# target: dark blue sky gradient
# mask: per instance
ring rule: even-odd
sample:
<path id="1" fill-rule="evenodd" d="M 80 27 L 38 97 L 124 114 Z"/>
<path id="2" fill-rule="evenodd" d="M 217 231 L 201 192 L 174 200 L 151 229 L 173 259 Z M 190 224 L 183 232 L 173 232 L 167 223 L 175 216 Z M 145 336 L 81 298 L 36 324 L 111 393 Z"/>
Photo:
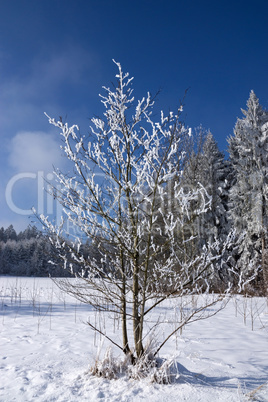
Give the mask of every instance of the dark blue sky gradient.
<path id="1" fill-rule="evenodd" d="M 247 2 L 235 1 L 106 1 L 15 0 L 0 2 L 0 136 L 1 140 L 0 159 L 1 200 L 0 225 L 7 225 L 9 221 L 20 227 L 28 223 L 25 217 L 19 217 L 8 208 L 5 198 L 5 189 L 8 182 L 15 174 L 24 171 L 49 170 L 44 161 L 42 166 L 35 160 L 31 168 L 29 156 L 28 164 L 23 160 L 31 150 L 30 141 L 23 156 L 21 142 L 32 136 L 37 143 L 32 151 L 37 153 L 40 147 L 40 159 L 45 158 L 42 137 L 48 143 L 57 145 L 59 141 L 55 132 L 48 124 L 43 111 L 55 117 L 62 116 L 72 123 L 78 123 L 83 131 L 88 131 L 89 117 L 101 114 L 103 109 L 98 96 L 103 85 L 109 86 L 116 72 L 112 59 L 119 61 L 124 69 L 134 76 L 134 87 L 136 99 L 149 91 L 153 94 L 162 89 L 157 101 L 157 109 L 175 110 L 187 89 L 184 117 L 186 124 L 192 127 L 201 126 L 212 131 L 222 151 L 227 149 L 226 138 L 231 134 L 237 118 L 241 116 L 240 107 L 245 108 L 251 88 L 255 91 L 263 107 L 268 108 L 268 82 L 267 78 L 268 52 L 268 1 Z M 28 202 L 31 191 L 27 191 L 27 198 L 20 192 L 21 204 Z M 63 163 L 56 158 L 62 168 Z"/>

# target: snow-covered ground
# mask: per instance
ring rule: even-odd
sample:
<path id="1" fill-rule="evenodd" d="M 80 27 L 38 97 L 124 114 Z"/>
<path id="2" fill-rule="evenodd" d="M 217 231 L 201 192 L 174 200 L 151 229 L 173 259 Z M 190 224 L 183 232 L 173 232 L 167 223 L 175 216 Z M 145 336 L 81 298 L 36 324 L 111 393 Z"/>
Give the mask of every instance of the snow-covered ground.
<path id="1" fill-rule="evenodd" d="M 0 277 L 0 402 L 19 401 L 123 401 L 244 401 L 249 400 L 268 401 L 268 309 L 267 300 L 263 298 L 246 298 L 238 297 L 231 301 L 223 311 L 207 320 L 195 322 L 184 328 L 181 334 L 173 337 L 161 351 L 161 356 L 166 358 L 175 356 L 178 376 L 175 382 L 169 385 L 159 385 L 146 380 L 128 380 L 124 378 L 109 380 L 92 376 L 89 372 L 89 367 L 93 365 L 101 341 L 85 322 L 89 320 L 99 319 L 89 306 L 81 304 L 62 293 L 49 278 L 22 278 Z M 101 323 L 110 335 L 117 337 L 117 323 L 108 320 Z"/>

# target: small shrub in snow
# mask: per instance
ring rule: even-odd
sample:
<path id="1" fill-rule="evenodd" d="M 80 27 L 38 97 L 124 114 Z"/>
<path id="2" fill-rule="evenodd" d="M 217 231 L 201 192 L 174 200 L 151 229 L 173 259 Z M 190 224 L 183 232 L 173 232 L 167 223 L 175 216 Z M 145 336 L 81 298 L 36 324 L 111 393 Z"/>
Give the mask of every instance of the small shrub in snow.
<path id="1" fill-rule="evenodd" d="M 102 361 L 98 359 L 100 358 L 96 358 L 94 365 L 90 370 L 92 374 L 97 376 L 102 377 L 109 379 L 113 379 L 117 378 L 118 370 L 119 370 L 119 366 L 116 362 L 113 356 L 111 348 L 108 348 Z"/>
<path id="2" fill-rule="evenodd" d="M 93 375 L 111 380 L 112 379 L 117 379 L 120 377 L 126 377 L 129 379 L 138 380 L 147 379 L 151 382 L 154 382 L 160 384 L 169 384 L 179 377 L 176 367 L 175 360 L 173 359 L 164 360 L 155 358 L 151 352 L 144 353 L 142 357 L 136 359 L 134 365 L 130 355 L 123 360 L 117 359 L 113 356 L 112 349 L 108 348 L 102 360 L 98 356 L 95 361 L 89 372 Z"/>
<path id="3" fill-rule="evenodd" d="M 152 382 L 160 384 L 169 384 L 173 382 L 179 377 L 179 375 L 176 369 L 176 364 L 174 359 L 167 359 L 169 360 L 151 358 L 150 356 L 146 354 L 138 360 L 135 365 L 128 366 L 128 372 L 129 378 L 132 378 L 138 380 L 144 379 L 148 379 Z"/>

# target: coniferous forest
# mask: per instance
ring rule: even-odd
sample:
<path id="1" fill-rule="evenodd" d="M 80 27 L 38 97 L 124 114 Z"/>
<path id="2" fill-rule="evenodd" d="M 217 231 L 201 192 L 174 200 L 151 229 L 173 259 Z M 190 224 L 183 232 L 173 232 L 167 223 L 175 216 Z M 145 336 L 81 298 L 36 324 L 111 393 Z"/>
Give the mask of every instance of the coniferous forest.
<path id="1" fill-rule="evenodd" d="M 47 276 L 52 273 L 52 267 L 49 261 L 56 259 L 56 255 L 53 251 L 53 247 L 46 236 L 34 226 L 33 227 L 29 226 L 23 231 L 18 233 L 17 234 L 12 224 L 7 229 L 1 228 L 0 231 L 0 274 L 4 274 L 22 276 Z M 61 275 L 66 273 L 60 269 L 60 267 L 53 266 L 55 275 L 63 276 Z"/>
<path id="2" fill-rule="evenodd" d="M 222 244 L 232 230 L 233 232 L 233 244 L 229 250 L 225 250 L 224 260 L 218 261 L 213 268 L 214 272 L 212 288 L 219 290 L 223 283 L 234 282 L 241 272 L 244 278 L 250 278 L 254 273 L 256 277 L 250 286 L 253 292 L 259 292 L 267 286 L 268 278 L 267 266 L 268 262 L 267 226 L 268 190 L 268 111 L 264 110 L 254 92 L 251 91 L 245 110 L 242 109 L 243 117 L 238 119 L 235 125 L 233 135 L 228 138 L 228 155 L 227 159 L 219 149 L 212 133 L 200 128 L 190 135 L 188 130 L 180 140 L 180 146 L 183 150 L 184 156 L 178 168 L 180 187 L 186 191 L 202 185 L 211 201 L 210 206 L 201 216 L 198 212 L 199 204 L 194 200 L 189 210 L 190 218 L 185 226 L 182 225 L 176 234 L 178 247 L 190 258 L 195 258 L 205 244 L 217 241 Z M 24 231 L 17 234 L 12 225 L 6 229 L 0 228 L 0 274 L 35 276 L 61 276 L 72 275 L 61 268 L 61 262 L 56 251 L 46 235 L 34 227 L 29 227 Z M 101 258 L 93 244 L 85 243 L 83 253 L 86 258 Z M 180 214 L 172 197 L 172 181 L 166 195 L 166 203 L 168 211 L 173 208 L 173 213 Z"/>

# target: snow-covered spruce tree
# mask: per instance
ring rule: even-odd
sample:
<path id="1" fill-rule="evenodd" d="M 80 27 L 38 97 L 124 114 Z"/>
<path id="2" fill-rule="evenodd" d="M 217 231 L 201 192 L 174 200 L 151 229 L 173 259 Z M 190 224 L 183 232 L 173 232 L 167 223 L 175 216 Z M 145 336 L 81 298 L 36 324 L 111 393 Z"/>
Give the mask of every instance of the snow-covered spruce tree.
<path id="1" fill-rule="evenodd" d="M 189 137 L 188 141 L 185 141 L 185 158 L 184 167 L 179 182 L 181 187 L 186 194 L 196 190 L 200 186 L 201 180 L 200 174 L 202 149 L 204 141 L 204 130 L 200 127 Z M 201 216 L 203 216 L 205 212 L 202 214 L 199 213 L 199 200 L 192 200 L 187 209 L 188 217 L 184 225 L 180 225 L 178 229 L 180 232 L 179 236 L 184 249 L 184 253 L 192 259 L 199 253 L 201 237 L 200 236 L 200 222 Z M 181 216 L 183 217 L 185 211 L 181 211 Z M 206 193 L 204 192 L 204 196 L 208 197 Z"/>
<path id="2" fill-rule="evenodd" d="M 268 112 L 263 110 L 254 92 L 251 91 L 247 104 L 247 110 L 242 110 L 244 117 L 243 119 L 238 119 L 234 129 L 234 135 L 228 139 L 229 145 L 230 160 L 234 170 L 234 181 L 230 191 L 230 216 L 239 238 L 238 243 L 238 268 L 243 271 L 245 276 L 249 276 L 253 271 L 263 266 L 264 262 L 263 260 L 267 246 L 267 226 L 268 168 Z"/>
<path id="3" fill-rule="evenodd" d="M 197 189 L 200 184 L 204 187 L 211 200 L 211 207 L 203 214 L 198 213 L 199 206 L 197 202 L 192 202 L 188 209 L 189 213 L 189 218 L 186 226 L 181 228 L 184 240 L 189 239 L 184 243 L 188 255 L 194 256 L 199 253 L 204 245 L 215 241 L 224 244 L 230 230 L 227 220 L 227 213 L 230 165 L 224 158 L 224 154 L 219 151 L 216 141 L 211 133 L 203 130 L 202 127 L 195 131 L 187 145 L 187 154 L 184 168 L 181 180 L 181 186 L 187 191 L 193 191 L 193 189 Z M 213 267 L 215 272 L 214 283 L 214 287 L 224 287 L 230 279 L 228 276 L 228 267 L 224 262 L 227 258 L 226 254 L 223 259 L 218 261 L 217 267 Z"/>
<path id="4" fill-rule="evenodd" d="M 216 240 L 223 244 L 231 230 L 231 225 L 228 218 L 229 198 L 229 193 L 233 175 L 233 170 L 229 160 L 226 160 L 223 153 L 219 151 L 218 146 L 212 134 L 209 132 L 206 137 L 202 150 L 201 173 L 202 177 L 201 182 L 211 197 L 211 209 L 206 212 L 200 219 L 201 233 L 204 244 Z M 233 269 L 237 263 L 233 257 L 233 247 L 228 247 L 222 257 L 216 264 L 214 271 L 213 283 L 216 291 L 226 286 L 229 282 L 234 283 L 234 271 L 237 280 L 237 274 Z"/>
<path id="5" fill-rule="evenodd" d="M 200 158 L 203 142 L 203 130 L 196 130 L 196 134 L 192 136 L 192 130 L 188 130 L 185 135 L 180 137 L 180 151 L 183 156 L 178 162 L 176 167 L 177 173 L 169 182 L 164 194 L 165 206 L 165 214 L 169 211 L 176 217 L 178 224 L 174 226 L 174 231 L 176 252 L 179 260 L 185 262 L 193 260 L 199 253 L 200 248 L 200 237 L 197 228 L 200 226 L 196 223 L 204 213 L 199 214 L 204 202 L 210 202 L 210 198 L 206 193 L 204 188 L 202 194 L 206 201 L 201 198 L 194 198 L 187 204 L 187 216 L 185 210 L 182 204 L 177 202 L 175 195 L 175 188 L 178 193 L 178 189 L 185 194 L 191 193 L 201 187 L 200 184 L 201 181 L 199 176 L 200 170 Z M 165 233 L 165 224 L 163 220 L 161 233 Z M 161 229 L 161 217 L 159 217 L 158 225 Z"/>
<path id="6" fill-rule="evenodd" d="M 227 180 L 229 168 L 225 160 L 224 155 L 219 149 L 217 144 L 212 134 L 209 132 L 206 136 L 202 151 L 201 162 L 200 168 L 201 172 L 200 182 L 206 189 L 211 198 L 211 207 L 202 218 L 203 223 L 202 236 L 205 241 L 213 241 L 219 237 L 225 237 L 229 231 L 227 224 L 227 217 L 226 217 L 228 193 L 228 180 Z"/>
<path id="7" fill-rule="evenodd" d="M 64 207 L 63 225 L 56 227 L 45 216 L 41 217 L 63 261 L 63 267 L 71 271 L 74 263 L 82 268 L 76 274 L 76 280 L 60 280 L 56 283 L 67 292 L 83 302 L 88 303 L 98 311 L 110 312 L 120 317 L 122 339 L 116 341 L 107 335 L 104 329 L 91 322 L 90 327 L 103 335 L 130 357 L 131 363 L 137 363 L 145 354 L 144 338 L 162 321 L 151 318 L 156 308 L 169 299 L 177 300 L 180 296 L 209 292 L 208 270 L 220 255 L 217 242 L 204 247 L 191 259 L 181 260 L 174 234 L 175 226 L 185 224 L 188 218 L 188 207 L 195 199 L 199 206 L 199 213 L 204 213 L 210 207 L 210 200 L 201 186 L 186 194 L 175 180 L 172 191 L 180 212 L 179 217 L 169 209 L 165 202 L 169 184 L 178 174 L 179 161 L 184 156 L 180 151 L 180 139 L 187 131 L 180 121 L 181 107 L 176 115 L 170 112 L 166 117 L 162 112 L 160 122 L 154 122 L 152 118 L 153 102 L 149 94 L 135 105 L 132 89 L 132 80 L 128 74 L 123 74 L 120 64 L 116 63 L 118 68 L 117 83 L 114 89 L 104 88 L 105 92 L 101 99 L 105 109 L 103 118 L 93 118 L 90 137 L 80 135 L 78 127 L 49 118 L 50 123 L 59 128 L 64 142 L 63 150 L 74 166 L 76 173 L 69 175 L 59 171 L 55 172 L 62 189 L 55 188 L 54 194 Z M 159 345 L 154 351 L 155 356 L 165 342 L 185 324 L 216 313 L 205 307 L 223 301 L 227 293 L 211 299 L 201 299 L 205 302 L 192 309 L 186 309 L 182 318 L 163 339 L 158 339 Z M 66 220 L 79 229 L 79 235 L 73 243 L 65 241 L 64 224 Z M 80 250 L 84 239 L 90 240 L 98 251 L 98 257 L 84 257 Z"/>

